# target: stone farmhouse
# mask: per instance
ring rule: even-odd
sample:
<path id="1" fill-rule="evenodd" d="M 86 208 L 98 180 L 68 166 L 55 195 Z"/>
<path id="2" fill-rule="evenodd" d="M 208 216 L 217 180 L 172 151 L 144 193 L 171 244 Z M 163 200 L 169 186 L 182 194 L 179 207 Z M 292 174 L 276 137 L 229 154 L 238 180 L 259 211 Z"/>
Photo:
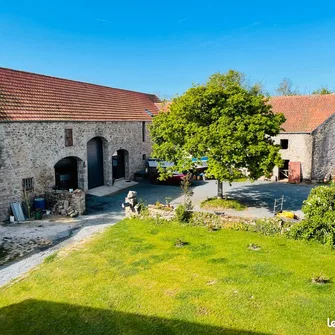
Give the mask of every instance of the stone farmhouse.
<path id="1" fill-rule="evenodd" d="M 136 171 L 143 169 L 152 149 L 147 126 L 158 112 L 161 105 L 159 99 L 154 95 L 130 91 L 9 69 L 0 68 L 0 222 L 8 217 L 11 202 L 22 201 L 24 190 L 42 194 L 47 187 L 54 186 L 60 189 L 80 188 L 85 191 L 104 185 L 112 185 L 115 180 L 123 178 L 132 179 Z M 283 113 L 287 119 L 283 126 L 283 131 L 273 140 L 280 145 L 284 166 L 280 169 L 274 168 L 274 176 L 282 180 L 298 169 L 299 178 L 306 180 L 322 180 L 326 177 L 335 176 L 335 95 L 323 95 L 272 97 L 270 103 L 275 113 Z"/>
<path id="2" fill-rule="evenodd" d="M 275 113 L 283 113 L 286 118 L 286 122 L 282 125 L 283 131 L 275 139 L 275 143 L 281 145 L 281 155 L 285 165 L 281 169 L 275 168 L 274 175 L 279 179 L 285 179 L 290 172 L 290 163 L 300 163 L 300 175 L 302 180 L 311 180 L 322 181 L 326 178 L 335 177 L 335 94 L 328 95 L 289 96 L 277 97 L 271 97 L 270 102 L 272 109 Z"/>
<path id="3" fill-rule="evenodd" d="M 0 68 L 0 222 L 8 217 L 10 203 L 22 200 L 24 190 L 42 193 L 47 186 L 54 185 L 59 188 L 79 188 L 85 191 L 103 185 L 110 185 L 118 178 L 132 179 L 135 172 L 144 168 L 146 158 L 150 156 L 151 148 L 147 124 L 151 122 L 153 116 L 158 113 L 159 99 L 154 95 L 118 89 L 53 77 L 2 68 Z"/>

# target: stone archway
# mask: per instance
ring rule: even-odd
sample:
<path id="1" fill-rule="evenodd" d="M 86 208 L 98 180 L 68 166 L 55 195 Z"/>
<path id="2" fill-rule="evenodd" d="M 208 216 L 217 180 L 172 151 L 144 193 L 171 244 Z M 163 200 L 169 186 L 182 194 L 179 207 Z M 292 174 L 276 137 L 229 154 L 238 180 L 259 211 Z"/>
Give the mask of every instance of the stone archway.
<path id="1" fill-rule="evenodd" d="M 80 158 L 73 156 L 69 156 L 60 160 L 54 165 L 55 179 L 55 185 L 57 189 L 78 189 L 76 188 L 84 189 L 84 162 Z"/>

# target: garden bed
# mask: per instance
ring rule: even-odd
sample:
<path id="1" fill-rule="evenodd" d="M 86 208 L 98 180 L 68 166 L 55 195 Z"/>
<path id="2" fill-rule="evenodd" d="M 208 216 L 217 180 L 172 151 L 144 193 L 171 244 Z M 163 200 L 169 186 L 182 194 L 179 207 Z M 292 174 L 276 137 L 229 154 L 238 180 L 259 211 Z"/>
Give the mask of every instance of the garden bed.
<path id="1" fill-rule="evenodd" d="M 203 201 L 202 200 L 200 207 L 205 209 L 218 210 L 229 209 L 233 209 L 239 211 L 246 210 L 247 206 L 237 200 L 230 199 L 210 198 L 209 198 Z"/>

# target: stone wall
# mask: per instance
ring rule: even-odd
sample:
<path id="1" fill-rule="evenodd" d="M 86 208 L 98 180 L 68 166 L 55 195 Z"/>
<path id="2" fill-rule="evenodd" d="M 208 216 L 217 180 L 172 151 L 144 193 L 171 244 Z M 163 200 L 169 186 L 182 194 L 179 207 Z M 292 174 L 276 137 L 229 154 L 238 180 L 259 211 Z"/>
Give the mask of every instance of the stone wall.
<path id="1" fill-rule="evenodd" d="M 275 144 L 280 144 L 281 139 L 288 139 L 288 148 L 280 150 L 280 153 L 283 160 L 288 160 L 292 162 L 300 162 L 302 171 L 302 179 L 312 179 L 312 163 L 313 141 L 313 136 L 309 134 L 303 133 L 282 133 L 274 138 Z M 274 174 L 277 178 L 279 175 L 278 168 L 275 168 Z"/>
<path id="2" fill-rule="evenodd" d="M 314 137 L 313 152 L 313 168 L 312 175 L 313 179 L 319 181 L 323 181 L 326 176 L 330 174 L 333 178 L 335 175 L 335 116 L 333 116 L 324 123 L 313 132 Z"/>
<path id="3" fill-rule="evenodd" d="M 66 157 L 76 157 L 78 162 L 78 186 L 86 192 L 88 188 L 87 165 L 87 142 L 94 137 L 100 137 L 103 141 L 104 163 L 104 184 L 111 184 L 113 179 L 112 166 L 112 156 L 118 149 L 124 149 L 128 151 L 128 159 L 126 171 L 126 178 L 132 179 L 135 172 L 144 168 L 143 154 L 149 157 L 151 150 L 151 143 L 149 139 L 148 121 L 146 129 L 147 133 L 146 141 L 142 142 L 142 121 L 126 122 L 117 122 L 9 122 L 0 124 L 0 221 L 5 220 L 8 215 L 9 206 L 12 201 L 22 201 L 22 178 L 34 178 L 35 193 L 43 193 L 46 187 L 55 185 L 55 177 L 54 166 L 60 160 Z M 73 129 L 73 146 L 65 147 L 65 129 Z"/>

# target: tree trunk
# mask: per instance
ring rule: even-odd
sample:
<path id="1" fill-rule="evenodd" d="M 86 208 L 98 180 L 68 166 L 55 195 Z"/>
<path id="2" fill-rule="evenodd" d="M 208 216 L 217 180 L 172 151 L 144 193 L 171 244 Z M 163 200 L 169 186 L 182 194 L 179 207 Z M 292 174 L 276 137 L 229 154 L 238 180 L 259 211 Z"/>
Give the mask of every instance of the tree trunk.
<path id="1" fill-rule="evenodd" d="M 217 198 L 223 198 L 223 182 L 218 180 L 217 181 L 217 186 L 218 184 L 217 193 Z"/>

